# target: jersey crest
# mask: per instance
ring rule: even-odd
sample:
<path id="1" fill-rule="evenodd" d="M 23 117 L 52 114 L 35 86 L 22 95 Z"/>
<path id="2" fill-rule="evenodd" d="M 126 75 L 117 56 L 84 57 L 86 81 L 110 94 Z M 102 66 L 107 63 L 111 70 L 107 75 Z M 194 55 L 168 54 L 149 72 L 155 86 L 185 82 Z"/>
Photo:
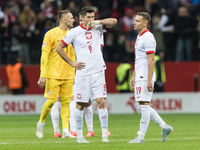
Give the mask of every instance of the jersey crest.
<path id="1" fill-rule="evenodd" d="M 87 32 L 85 33 L 86 39 L 92 39 L 92 33 L 91 32 Z"/>

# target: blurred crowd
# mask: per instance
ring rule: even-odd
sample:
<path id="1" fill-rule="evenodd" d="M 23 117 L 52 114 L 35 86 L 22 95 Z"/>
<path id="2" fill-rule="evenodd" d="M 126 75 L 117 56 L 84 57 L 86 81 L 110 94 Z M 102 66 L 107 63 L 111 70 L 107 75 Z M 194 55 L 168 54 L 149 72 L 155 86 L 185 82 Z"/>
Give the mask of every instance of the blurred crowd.
<path id="1" fill-rule="evenodd" d="M 119 23 L 104 36 L 104 44 L 105 46 L 103 52 L 104 58 L 106 62 L 119 62 L 125 59 L 128 61 L 134 61 L 135 53 L 134 44 L 138 33 L 134 30 L 133 23 L 136 15 L 138 11 L 146 11 L 151 14 L 152 20 L 151 24 L 149 26 L 150 31 L 154 33 L 157 43 L 157 51 L 163 51 L 165 55 L 164 58 L 165 61 L 189 61 L 200 60 L 200 42 L 199 37 L 200 33 L 200 0 L 0 0 L 0 64 L 6 64 L 10 63 L 12 54 L 20 56 L 24 64 L 40 64 L 41 46 L 44 35 L 48 30 L 56 26 L 57 14 L 61 9 L 69 9 L 73 14 L 75 21 L 74 26 L 78 26 L 78 14 L 81 8 L 89 5 L 93 5 L 95 9 L 96 19 L 101 19 L 111 17 L 117 18 Z"/>

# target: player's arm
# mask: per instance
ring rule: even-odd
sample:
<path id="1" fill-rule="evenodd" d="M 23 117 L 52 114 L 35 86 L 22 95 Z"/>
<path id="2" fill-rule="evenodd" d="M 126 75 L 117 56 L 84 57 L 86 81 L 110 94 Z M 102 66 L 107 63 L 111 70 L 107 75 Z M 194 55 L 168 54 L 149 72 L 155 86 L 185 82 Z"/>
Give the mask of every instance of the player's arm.
<path id="1" fill-rule="evenodd" d="M 134 69 L 133 73 L 130 84 L 131 88 L 134 88 L 135 82 L 135 71 Z"/>
<path id="2" fill-rule="evenodd" d="M 152 92 L 154 90 L 152 82 L 152 79 L 154 71 L 155 60 L 154 57 L 154 53 L 149 53 L 148 55 L 147 53 L 148 61 L 148 76 L 147 80 L 148 80 L 147 84 L 147 88 L 149 92 Z"/>
<path id="3" fill-rule="evenodd" d="M 48 73 L 47 68 L 49 59 L 49 55 L 51 51 L 52 47 L 52 43 L 51 32 L 47 32 L 44 37 L 43 43 L 42 46 L 42 51 L 40 63 L 40 77 L 38 81 L 38 84 L 40 88 L 43 88 L 45 85 L 46 83 L 47 71 Z"/>
<path id="4" fill-rule="evenodd" d="M 44 50 L 42 50 L 41 58 L 40 69 L 40 77 L 38 81 L 38 84 L 40 88 L 43 88 L 45 86 L 46 82 L 46 74 L 47 70 L 46 72 L 46 67 L 48 63 L 49 57 L 49 52 Z"/>
<path id="5" fill-rule="evenodd" d="M 111 28 L 117 24 L 117 19 L 113 18 L 107 18 L 105 19 L 92 21 L 91 26 L 100 25 L 98 24 L 103 24 L 107 27 L 105 28 Z"/>
<path id="6" fill-rule="evenodd" d="M 56 48 L 56 52 L 60 55 L 63 60 L 67 62 L 67 63 L 73 67 L 74 67 L 80 70 L 83 69 L 84 69 L 85 65 L 85 63 L 81 62 L 75 62 L 73 61 L 68 57 L 63 49 L 66 47 L 62 42 L 59 42 L 59 43 Z"/>

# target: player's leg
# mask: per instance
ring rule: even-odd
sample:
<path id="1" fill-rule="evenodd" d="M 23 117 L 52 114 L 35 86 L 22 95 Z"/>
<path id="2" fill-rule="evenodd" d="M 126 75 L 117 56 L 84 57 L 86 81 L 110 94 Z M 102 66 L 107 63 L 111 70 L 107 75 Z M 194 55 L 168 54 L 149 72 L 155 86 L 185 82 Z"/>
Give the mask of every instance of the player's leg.
<path id="1" fill-rule="evenodd" d="M 47 100 L 43 106 L 41 113 L 40 118 L 37 124 L 36 136 L 39 138 L 43 138 L 43 129 L 45 122 L 46 117 L 47 117 L 50 112 L 52 107 L 56 101 L 56 97 L 55 99 L 48 98 L 50 99 L 47 99 Z"/>
<path id="2" fill-rule="evenodd" d="M 84 104 L 86 103 L 83 103 L 77 102 L 76 105 L 75 118 L 76 122 L 77 136 L 77 143 L 90 143 L 84 139 L 82 131 L 83 125 L 83 114 Z"/>
<path id="3" fill-rule="evenodd" d="M 54 137 L 56 138 L 57 137 L 61 137 L 60 131 L 59 128 L 59 116 L 61 108 L 61 104 L 60 97 L 58 97 L 56 102 L 53 106 L 51 110 L 51 117 L 54 130 Z"/>
<path id="4" fill-rule="evenodd" d="M 98 107 L 99 118 L 100 120 L 102 132 L 102 141 L 105 142 L 109 142 L 108 139 L 107 133 L 108 125 L 108 112 L 106 106 L 106 102 L 105 98 L 96 98 L 96 100 Z"/>
<path id="5" fill-rule="evenodd" d="M 91 91 L 90 88 L 90 83 L 89 76 L 77 76 L 76 75 L 75 80 L 74 89 L 75 87 L 74 94 L 74 99 L 76 102 L 75 119 L 76 123 L 77 137 L 77 143 L 90 143 L 84 139 L 82 131 L 83 125 L 83 110 L 85 106 L 86 105 L 88 104 L 90 96 Z"/>
<path id="6" fill-rule="evenodd" d="M 93 112 L 91 102 L 90 103 L 88 107 L 84 107 L 83 113 L 84 113 L 87 126 L 88 130 L 88 131 L 92 131 L 93 133 Z"/>
<path id="7" fill-rule="evenodd" d="M 85 116 L 85 120 L 87 125 L 88 131 L 87 135 L 84 137 L 90 137 L 95 136 L 93 129 L 93 116 L 92 103 L 90 100 L 88 106 L 84 107 L 83 112 Z"/>
<path id="8" fill-rule="evenodd" d="M 142 102 L 140 103 L 139 101 L 139 109 L 141 112 L 140 128 L 140 131 L 138 131 L 138 139 L 140 140 L 144 140 L 145 135 L 149 125 L 150 119 L 150 109 L 149 102 Z"/>
<path id="9" fill-rule="evenodd" d="M 46 118 L 50 112 L 52 107 L 56 101 L 58 99 L 54 98 L 48 98 L 44 105 L 43 106 L 42 111 L 40 117 L 40 122 L 44 123 Z"/>
<path id="10" fill-rule="evenodd" d="M 107 136 L 110 136 L 111 134 L 109 130 L 107 128 Z M 97 110 L 99 113 L 99 108 L 97 106 Z"/>
<path id="11" fill-rule="evenodd" d="M 62 123 L 63 133 L 62 137 L 65 138 L 75 138 L 74 136 L 69 133 L 69 113 L 70 113 L 69 109 L 70 97 L 61 97 L 61 115 Z"/>
<path id="12" fill-rule="evenodd" d="M 154 109 L 150 107 L 150 117 L 154 122 L 160 126 L 162 130 L 161 135 L 162 135 L 162 139 L 161 142 L 165 142 L 169 134 L 173 131 L 173 127 L 170 127 L 172 126 L 166 124 L 156 111 Z"/>
<path id="13" fill-rule="evenodd" d="M 102 141 L 105 142 L 109 142 L 108 139 L 107 133 L 108 125 L 108 112 L 106 106 L 106 101 L 107 93 L 105 79 L 105 75 L 104 71 L 105 70 L 101 71 L 92 75 L 91 81 L 92 93 L 93 99 L 96 99 L 97 104 L 99 109 L 98 108 L 99 118 L 101 123 L 102 135 Z"/>
<path id="14" fill-rule="evenodd" d="M 75 138 L 74 136 L 69 133 L 69 122 L 70 112 L 69 108 L 70 98 L 72 97 L 72 93 L 73 89 L 72 88 L 73 84 L 73 80 L 71 79 L 64 79 L 66 80 L 62 80 L 61 88 L 60 89 L 59 96 L 61 100 L 61 115 L 62 123 L 63 133 L 62 137 L 65 138 Z"/>
<path id="15" fill-rule="evenodd" d="M 77 136 L 76 127 L 75 117 L 76 103 L 74 100 L 74 96 L 72 96 L 70 100 L 70 134 L 74 135 L 72 136 Z"/>
<path id="16" fill-rule="evenodd" d="M 50 112 L 52 107 L 56 101 L 57 99 L 59 88 L 59 83 L 54 79 L 49 79 L 47 78 L 46 80 L 45 93 L 44 97 L 48 98 L 44 105 L 43 106 L 41 113 L 40 118 L 37 124 L 36 136 L 39 138 L 43 138 L 43 129 L 45 122 L 46 117 L 47 117 Z"/>
<path id="17" fill-rule="evenodd" d="M 130 143 L 143 143 L 145 142 L 144 138 L 145 140 L 145 135 L 148 128 L 148 127 L 150 120 L 150 105 L 149 107 L 148 102 L 146 102 L 146 106 L 144 103 L 139 105 L 139 109 L 141 112 L 140 127 L 140 131 L 137 132 L 138 136 L 129 142 Z"/>
<path id="18" fill-rule="evenodd" d="M 138 103 L 139 101 L 139 109 L 141 112 L 140 129 L 137 134 L 139 135 L 128 143 L 144 143 L 145 141 L 145 135 L 148 128 L 148 127 L 150 120 L 150 106 L 149 106 L 152 96 L 152 92 L 148 92 L 147 87 L 147 82 L 145 81 L 139 81 L 135 82 L 135 98 Z"/>

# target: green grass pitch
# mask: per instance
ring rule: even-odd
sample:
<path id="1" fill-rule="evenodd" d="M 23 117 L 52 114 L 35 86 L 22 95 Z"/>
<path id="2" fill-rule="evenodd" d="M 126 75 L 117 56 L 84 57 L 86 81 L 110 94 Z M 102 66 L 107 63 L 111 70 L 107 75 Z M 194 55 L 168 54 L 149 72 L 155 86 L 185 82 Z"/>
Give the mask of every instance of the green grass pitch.
<path id="1" fill-rule="evenodd" d="M 39 118 L 39 115 L 4 116 L 0 116 L 0 150 L 130 150 L 195 150 L 200 150 L 200 114 L 161 114 L 161 116 L 165 121 L 167 123 L 173 126 L 174 130 L 169 136 L 166 142 L 161 143 L 161 128 L 152 121 L 151 121 L 145 137 L 145 143 L 137 144 L 126 144 L 135 137 L 137 132 L 139 129 L 139 125 L 140 115 L 109 115 L 109 131 L 111 132 L 111 136 L 109 138 L 110 143 L 101 143 L 101 132 L 99 118 L 98 120 L 98 115 L 94 115 L 94 129 L 95 137 L 85 138 L 91 143 L 87 144 L 80 144 L 76 143 L 76 139 L 53 138 L 53 129 L 51 121 L 50 116 L 47 117 L 46 122 L 44 128 L 44 139 L 38 139 L 35 134 L 36 128 L 36 124 Z M 83 130 L 84 136 L 87 132 L 87 128 L 84 120 L 84 128 Z M 61 123 L 60 126 L 61 129 Z"/>

